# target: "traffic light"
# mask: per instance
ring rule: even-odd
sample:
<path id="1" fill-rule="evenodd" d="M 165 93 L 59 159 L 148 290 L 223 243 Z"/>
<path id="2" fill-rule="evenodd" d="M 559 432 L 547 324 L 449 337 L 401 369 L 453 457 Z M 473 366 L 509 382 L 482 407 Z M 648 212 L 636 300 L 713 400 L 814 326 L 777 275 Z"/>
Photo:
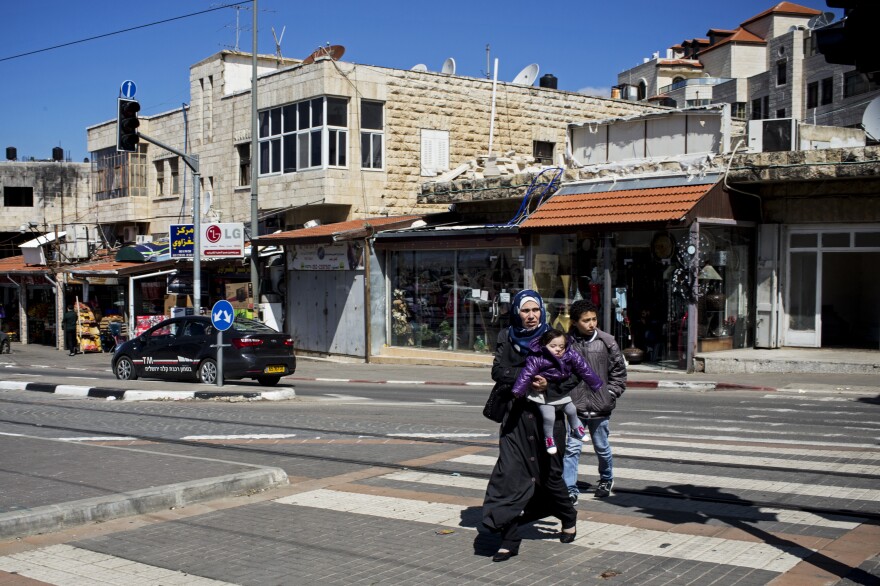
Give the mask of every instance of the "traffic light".
<path id="1" fill-rule="evenodd" d="M 117 151 L 132 152 L 136 152 L 139 140 L 139 136 L 137 130 L 140 124 L 138 117 L 138 113 L 140 109 L 139 101 L 129 99 L 119 98 L 118 103 L 117 134 Z"/>

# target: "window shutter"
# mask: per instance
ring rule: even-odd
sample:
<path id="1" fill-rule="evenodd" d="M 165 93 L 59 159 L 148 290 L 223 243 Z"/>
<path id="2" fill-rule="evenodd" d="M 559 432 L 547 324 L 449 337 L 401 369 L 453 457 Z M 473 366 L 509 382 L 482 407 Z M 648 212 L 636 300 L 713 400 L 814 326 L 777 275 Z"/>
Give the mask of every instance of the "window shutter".
<path id="1" fill-rule="evenodd" d="M 449 170 L 449 135 L 448 131 L 431 130 L 421 129 L 421 174 L 424 176 L 433 176 L 439 172 Z"/>

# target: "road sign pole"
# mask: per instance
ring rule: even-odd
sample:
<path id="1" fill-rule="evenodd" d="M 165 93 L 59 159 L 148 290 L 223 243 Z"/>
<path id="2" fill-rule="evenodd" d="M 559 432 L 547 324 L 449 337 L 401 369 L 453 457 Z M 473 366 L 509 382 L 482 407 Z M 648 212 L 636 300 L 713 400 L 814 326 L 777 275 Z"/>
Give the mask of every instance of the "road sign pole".
<path id="1" fill-rule="evenodd" d="M 211 321 L 212 325 L 217 331 L 217 340 L 216 385 L 219 387 L 223 386 L 223 332 L 231 328 L 235 318 L 234 308 L 226 299 L 215 302 L 211 309 Z"/>
<path id="2" fill-rule="evenodd" d="M 217 377 L 216 384 L 219 388 L 223 386 L 223 345 L 222 340 L 223 332 L 218 329 L 217 332 L 217 345 L 218 349 L 217 356 Z"/>

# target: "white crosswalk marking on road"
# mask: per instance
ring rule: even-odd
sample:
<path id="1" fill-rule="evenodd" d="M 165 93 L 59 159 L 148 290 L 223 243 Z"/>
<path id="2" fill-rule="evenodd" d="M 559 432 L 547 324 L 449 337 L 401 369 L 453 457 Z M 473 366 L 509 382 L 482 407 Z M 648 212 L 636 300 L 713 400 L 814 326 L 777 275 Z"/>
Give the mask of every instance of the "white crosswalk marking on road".
<path id="1" fill-rule="evenodd" d="M 181 440 L 216 440 L 239 439 L 284 439 L 296 437 L 296 434 L 234 434 L 232 435 L 195 435 L 182 437 Z"/>
<path id="2" fill-rule="evenodd" d="M 772 467 L 819 471 L 831 474 L 836 473 L 865 474 L 880 475 L 880 466 L 876 466 L 864 464 L 851 464 L 810 460 L 790 460 L 761 456 L 754 457 L 704 452 L 694 452 L 671 450 L 660 450 L 619 446 L 614 448 L 614 454 L 622 456 L 656 458 L 666 460 L 681 459 L 698 461 L 702 464 L 734 464 L 744 466 L 768 466 Z"/>
<path id="3" fill-rule="evenodd" d="M 61 586 L 88 584 L 156 584 L 198 586 L 223 586 L 231 584 L 224 582 L 149 565 L 66 545 L 55 545 L 35 550 L 18 553 L 0 558 L 0 570 L 54 585 Z"/>
<path id="4" fill-rule="evenodd" d="M 433 485 L 484 491 L 487 484 L 486 479 L 409 471 L 384 474 L 381 478 L 394 481 Z M 771 518 L 776 522 L 808 525 L 850 530 L 858 526 L 859 522 L 839 520 L 807 512 L 763 507 L 753 509 L 760 517 Z M 643 497 L 646 502 L 649 497 Z"/>
<path id="5" fill-rule="evenodd" d="M 718 476 L 625 468 L 614 466 L 615 479 L 628 479 L 662 483 L 664 485 L 687 485 L 731 489 L 825 497 L 832 495 L 836 498 L 875 501 L 880 500 L 880 490 L 853 488 L 829 485 L 818 485 L 789 482 L 761 480 L 750 478 Z M 466 455 L 450 459 L 449 462 L 494 467 L 496 457 L 477 455 Z M 585 475 L 595 472 L 595 466 L 580 465 L 578 474 Z"/>
<path id="6" fill-rule="evenodd" d="M 798 448 L 780 447 L 777 440 L 761 445 L 740 445 L 729 443 L 710 443 L 706 440 L 715 439 L 704 436 L 686 436 L 680 435 L 664 437 L 682 438 L 687 437 L 692 439 L 661 440 L 654 437 L 641 439 L 636 437 L 619 434 L 614 438 L 614 443 L 649 444 L 653 446 L 668 446 L 707 449 L 722 450 L 726 452 L 746 452 L 754 454 L 763 450 L 771 454 L 788 455 L 797 455 L 813 457 L 817 456 L 852 459 L 867 459 L 880 461 L 880 450 L 875 446 L 864 444 L 841 444 L 836 442 L 832 444 L 824 443 L 796 442 L 800 445 L 814 446 L 810 448 Z M 866 449 L 865 451 L 826 449 L 830 444 L 835 447 L 852 446 Z"/>
<path id="7" fill-rule="evenodd" d="M 578 533 L 583 536 L 573 543 L 578 546 L 596 549 L 732 565 L 781 573 L 790 569 L 813 552 L 809 549 L 796 546 L 775 546 L 762 543 L 741 541 L 676 533 L 586 521 L 577 521 Z M 461 525 L 462 512 L 466 507 L 459 505 L 321 489 L 280 498 L 275 501 L 279 503 L 321 509 L 474 530 L 474 528 Z M 555 542 L 558 538 L 557 534 L 549 534 L 546 540 Z"/>
<path id="8" fill-rule="evenodd" d="M 390 437 L 426 438 L 437 439 L 462 439 L 471 438 L 492 437 L 494 434 L 484 433 L 394 433 L 390 434 L 386 434 Z"/>
<path id="9" fill-rule="evenodd" d="M 725 427 L 688 425 L 686 429 L 695 430 L 721 432 L 732 432 L 752 434 L 781 435 L 797 436 L 802 434 L 794 432 L 772 430 L 766 429 L 766 423 L 760 423 L 760 428 L 751 429 L 737 426 Z M 667 428 L 680 429 L 684 426 L 679 424 L 664 425 L 652 422 L 651 423 L 631 422 L 623 422 L 618 424 L 619 426 L 636 427 L 649 427 L 653 429 Z M 812 434 L 816 437 L 831 438 L 838 437 L 842 437 L 846 434 L 840 433 L 825 433 L 821 434 Z M 748 436 L 742 436 L 737 439 L 743 440 L 747 440 Z"/>

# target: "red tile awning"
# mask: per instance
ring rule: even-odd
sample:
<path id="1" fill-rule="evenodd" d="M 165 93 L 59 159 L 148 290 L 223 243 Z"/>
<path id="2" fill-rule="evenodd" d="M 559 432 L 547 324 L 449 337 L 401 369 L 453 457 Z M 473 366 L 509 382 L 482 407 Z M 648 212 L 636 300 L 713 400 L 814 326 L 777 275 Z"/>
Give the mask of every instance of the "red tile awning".
<path id="1" fill-rule="evenodd" d="M 521 229 L 539 229 L 571 228 L 579 226 L 641 223 L 674 222 L 682 220 L 688 213 L 716 184 L 705 184 L 658 187 L 599 192 L 559 194 L 555 195 L 534 212 L 520 225 Z"/>

